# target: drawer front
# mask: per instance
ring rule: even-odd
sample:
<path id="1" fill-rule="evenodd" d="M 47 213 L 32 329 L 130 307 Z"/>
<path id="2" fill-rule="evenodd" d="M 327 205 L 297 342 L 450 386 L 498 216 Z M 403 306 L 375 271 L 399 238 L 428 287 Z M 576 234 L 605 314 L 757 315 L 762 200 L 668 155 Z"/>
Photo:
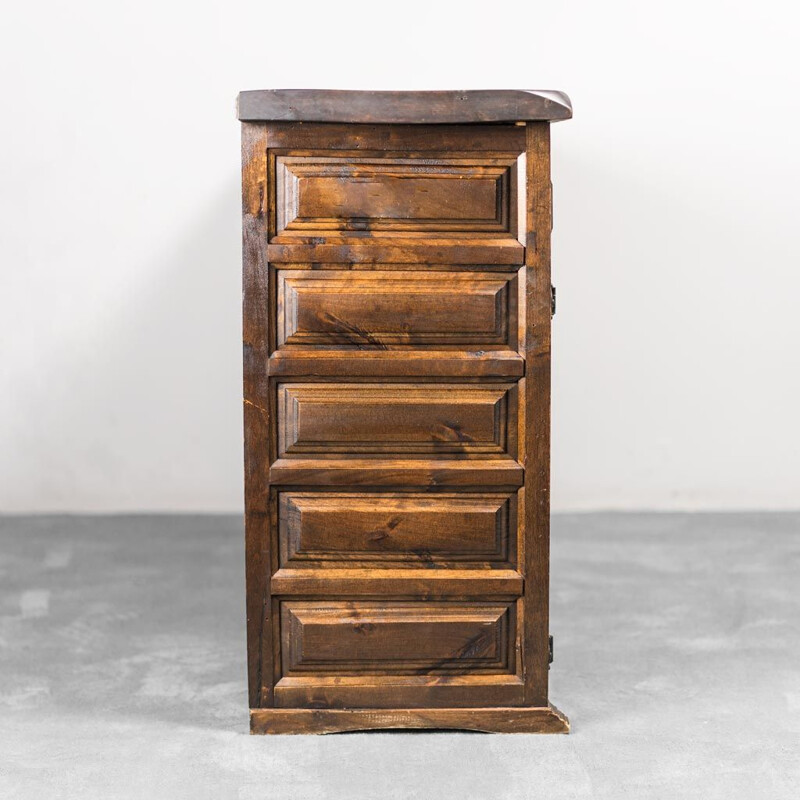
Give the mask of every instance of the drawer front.
<path id="1" fill-rule="evenodd" d="M 442 456 L 515 454 L 516 385 L 489 384 L 281 384 L 278 388 L 279 455 L 385 454 Z"/>
<path id="2" fill-rule="evenodd" d="M 300 567 L 311 562 L 339 562 L 340 567 L 364 561 L 377 567 L 401 563 L 419 565 L 430 562 L 473 562 L 512 567 L 515 561 L 516 497 L 507 493 L 450 493 L 424 494 L 416 493 L 284 492 L 279 495 L 279 536 L 281 566 Z"/>
<path id="3" fill-rule="evenodd" d="M 386 349 L 408 346 L 461 347 L 512 349 L 516 348 L 516 274 L 472 274 L 461 272 L 354 272 L 339 270 L 278 270 L 277 346 L 332 346 L 351 349 Z"/>
<path id="4" fill-rule="evenodd" d="M 515 206 L 518 159 L 516 154 L 476 153 L 427 153 L 423 155 L 399 152 L 368 156 L 358 151 L 323 151 L 301 152 L 275 152 L 274 175 L 277 209 L 275 233 L 279 236 L 309 236 L 359 232 L 406 236 L 410 233 L 429 233 L 488 234 L 516 236 L 516 213 L 510 212 Z"/>
<path id="5" fill-rule="evenodd" d="M 457 672 L 513 673 L 513 645 L 515 637 L 514 604 L 498 602 L 447 602 L 429 603 L 393 601 L 286 601 L 281 602 L 282 667 L 284 676 L 309 673 L 357 674 L 361 673 L 411 675 Z"/>

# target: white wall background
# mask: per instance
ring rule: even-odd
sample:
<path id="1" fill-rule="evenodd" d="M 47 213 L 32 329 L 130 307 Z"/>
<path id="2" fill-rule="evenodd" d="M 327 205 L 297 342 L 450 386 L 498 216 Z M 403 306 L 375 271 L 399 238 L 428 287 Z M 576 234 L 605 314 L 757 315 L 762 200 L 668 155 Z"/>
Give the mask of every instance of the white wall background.
<path id="1" fill-rule="evenodd" d="M 783 2 L 514 2 L 293 3 L 142 0 L 136 3 L 46 1 L 7 7 L 0 40 L 0 510 L 238 510 L 241 506 L 239 131 L 233 106 L 237 90 L 248 88 L 559 88 L 572 95 L 576 117 L 553 130 L 555 195 L 554 274 L 560 297 L 555 326 L 553 509 L 800 507 L 800 241 L 797 188 L 800 178 L 800 67 L 792 6 Z"/>

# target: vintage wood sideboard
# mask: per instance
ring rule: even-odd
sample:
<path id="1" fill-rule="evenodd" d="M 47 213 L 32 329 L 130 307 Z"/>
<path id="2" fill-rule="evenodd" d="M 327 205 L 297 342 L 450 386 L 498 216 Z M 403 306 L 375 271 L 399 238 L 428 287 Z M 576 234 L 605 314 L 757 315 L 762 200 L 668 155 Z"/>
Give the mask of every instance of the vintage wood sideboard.
<path id="1" fill-rule="evenodd" d="M 568 719 L 548 702 L 549 509 L 551 316 L 555 306 L 550 273 L 551 196 L 549 123 L 571 117 L 570 100 L 560 92 L 526 91 L 377 92 L 272 90 L 241 92 L 237 108 L 243 131 L 243 307 L 247 619 L 249 701 L 253 733 L 312 733 L 385 728 L 452 728 L 502 732 L 568 732 Z"/>

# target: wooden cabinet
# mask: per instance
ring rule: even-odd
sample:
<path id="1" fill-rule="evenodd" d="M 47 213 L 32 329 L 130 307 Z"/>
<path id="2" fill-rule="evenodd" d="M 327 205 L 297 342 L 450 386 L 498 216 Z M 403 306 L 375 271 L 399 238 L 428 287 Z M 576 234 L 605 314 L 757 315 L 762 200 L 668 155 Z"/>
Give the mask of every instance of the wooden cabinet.
<path id="1" fill-rule="evenodd" d="M 572 116 L 568 98 L 557 92 L 488 91 L 442 92 L 256 91 L 239 95 L 239 116 L 243 123 L 244 375 L 248 671 L 252 732 L 304 733 L 386 728 L 456 728 L 491 731 L 567 732 L 568 720 L 548 702 L 549 468 L 551 288 L 549 241 L 552 215 L 549 158 L 550 122 Z"/>

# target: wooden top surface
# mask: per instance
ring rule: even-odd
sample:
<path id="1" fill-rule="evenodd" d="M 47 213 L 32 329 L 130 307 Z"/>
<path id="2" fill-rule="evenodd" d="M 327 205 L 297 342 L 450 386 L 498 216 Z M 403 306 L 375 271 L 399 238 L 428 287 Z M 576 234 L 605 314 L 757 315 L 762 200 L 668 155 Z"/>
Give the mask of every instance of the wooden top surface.
<path id="1" fill-rule="evenodd" d="M 502 123 L 533 121 L 556 121 L 572 118 L 572 107 L 568 96 L 564 92 L 540 90 L 400 91 L 303 90 L 275 89 L 240 92 L 238 99 L 238 116 L 241 121 L 271 121 L 349 123 L 435 124 Z"/>

